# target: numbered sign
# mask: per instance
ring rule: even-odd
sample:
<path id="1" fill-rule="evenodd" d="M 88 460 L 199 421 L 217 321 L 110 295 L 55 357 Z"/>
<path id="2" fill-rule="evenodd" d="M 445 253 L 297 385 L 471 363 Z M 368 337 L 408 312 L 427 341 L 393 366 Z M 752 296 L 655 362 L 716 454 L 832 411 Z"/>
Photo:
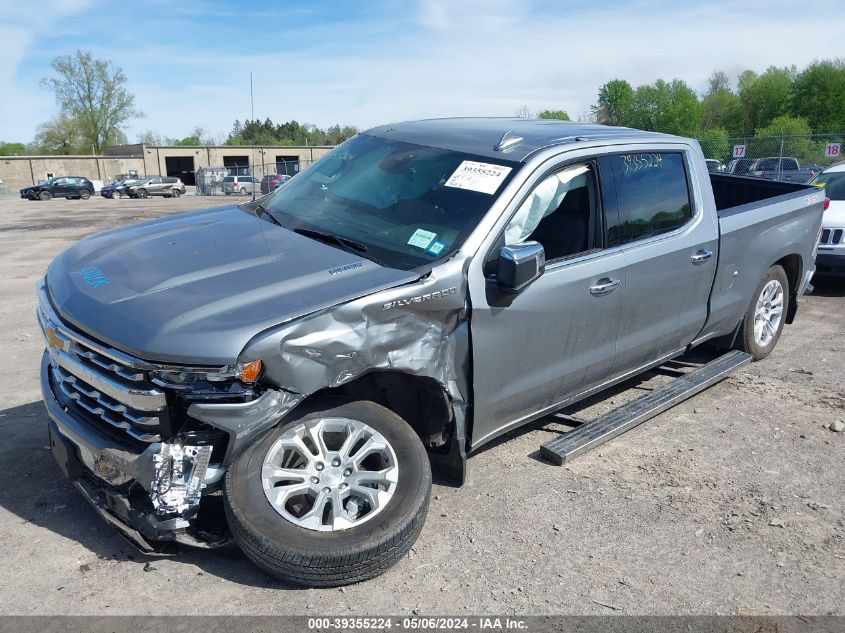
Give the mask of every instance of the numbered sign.
<path id="1" fill-rule="evenodd" d="M 828 143 L 825 148 L 825 157 L 830 158 L 838 158 L 841 154 L 841 144 L 837 143 Z"/>
<path id="2" fill-rule="evenodd" d="M 744 158 L 746 153 L 746 145 L 735 145 L 733 148 L 733 158 L 737 159 L 740 158 Z"/>

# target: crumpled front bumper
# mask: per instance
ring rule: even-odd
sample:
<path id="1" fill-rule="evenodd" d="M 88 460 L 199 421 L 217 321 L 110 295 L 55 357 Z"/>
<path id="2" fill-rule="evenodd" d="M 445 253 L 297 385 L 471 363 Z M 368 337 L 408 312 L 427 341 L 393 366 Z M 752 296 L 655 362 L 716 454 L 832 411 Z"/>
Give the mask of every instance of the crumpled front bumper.
<path id="1" fill-rule="evenodd" d="M 50 419 L 48 425 L 51 446 L 54 456 L 66 475 L 101 516 L 105 520 L 142 551 L 153 552 L 159 550 L 163 542 L 174 541 L 201 547 L 213 547 L 225 544 L 229 538 L 198 538 L 196 532 L 191 530 L 191 521 L 184 516 L 158 517 L 150 501 L 149 489 L 159 474 L 163 447 L 169 446 L 162 443 L 153 443 L 140 452 L 134 447 L 93 426 L 60 403 L 54 392 L 54 385 L 50 377 L 50 355 L 45 351 L 41 366 L 41 384 L 44 401 Z M 219 479 L 220 473 L 212 472 L 205 476 Z"/>

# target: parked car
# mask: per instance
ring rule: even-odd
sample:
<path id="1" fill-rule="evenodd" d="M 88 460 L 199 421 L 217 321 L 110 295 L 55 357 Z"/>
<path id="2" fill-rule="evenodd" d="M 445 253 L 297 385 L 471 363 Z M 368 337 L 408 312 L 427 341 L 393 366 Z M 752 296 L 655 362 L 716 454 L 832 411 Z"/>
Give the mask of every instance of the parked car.
<path id="1" fill-rule="evenodd" d="M 260 193 L 265 195 L 275 190 L 282 184 L 291 179 L 291 176 L 284 174 L 268 174 L 261 179 L 260 188 Z"/>
<path id="2" fill-rule="evenodd" d="M 49 200 L 55 197 L 73 199 L 89 199 L 94 191 L 94 184 L 87 178 L 74 176 L 52 178 L 40 184 L 20 189 L 20 198 L 32 200 Z"/>
<path id="3" fill-rule="evenodd" d="M 751 175 L 771 180 L 778 180 L 792 182 L 806 183 L 818 173 L 810 169 L 802 168 L 796 158 L 790 157 L 768 157 L 755 160 L 749 169 Z"/>
<path id="4" fill-rule="evenodd" d="M 157 195 L 176 198 L 185 193 L 186 187 L 179 178 L 173 177 L 164 177 L 154 176 L 139 181 L 125 187 L 121 190 L 128 196 L 134 198 L 146 198 Z"/>
<path id="5" fill-rule="evenodd" d="M 261 183 L 256 177 L 250 176 L 225 176 L 222 183 L 223 191 L 226 195 L 246 195 L 254 193 L 261 193 Z"/>
<path id="6" fill-rule="evenodd" d="M 829 202 L 822 220 L 822 229 L 818 247 L 816 275 L 827 276 L 845 277 L 845 163 L 841 163 L 824 170 L 809 183 L 824 188 Z"/>
<path id="7" fill-rule="evenodd" d="M 739 364 L 765 358 L 775 347 L 813 273 L 825 192 L 811 186 L 709 173 L 698 141 L 631 129 L 523 119 L 467 118 L 391 124 L 354 136 L 270 196 L 254 202 L 162 218 L 89 236 L 54 259 L 40 283 L 38 316 L 47 342 L 40 373 L 53 453 L 65 473 L 105 519 L 147 552 L 169 541 L 213 547 L 235 541 L 263 570 L 300 586 L 337 586 L 375 577 L 406 555 L 423 527 L 432 487 L 431 462 L 442 475 L 463 483 L 468 455 L 506 433 L 666 362 L 705 342 L 736 350 L 695 384 L 702 389 Z M 616 423 L 595 436 L 589 422 L 577 437 L 598 443 L 624 430 Z M 665 409 L 667 400 L 650 403 L 652 414 Z"/>
<path id="8" fill-rule="evenodd" d="M 755 160 L 749 158 L 733 159 L 728 163 L 724 171 L 727 173 L 735 175 L 749 175 L 751 167 Z"/>
<path id="9" fill-rule="evenodd" d="M 102 188 L 100 192 L 103 197 L 115 199 L 119 199 L 126 195 L 128 187 L 143 180 L 144 179 L 121 179 L 114 181 L 110 184 Z"/>
<path id="10" fill-rule="evenodd" d="M 705 161 L 709 172 L 720 172 L 724 171 L 725 167 L 719 160 L 713 159 L 706 159 Z"/>

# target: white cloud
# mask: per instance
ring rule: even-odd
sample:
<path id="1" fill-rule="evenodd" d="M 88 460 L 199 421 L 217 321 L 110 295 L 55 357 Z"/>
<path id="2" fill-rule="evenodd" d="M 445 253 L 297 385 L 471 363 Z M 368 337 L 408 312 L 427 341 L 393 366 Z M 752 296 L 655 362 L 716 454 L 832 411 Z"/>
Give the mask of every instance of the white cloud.
<path id="1" fill-rule="evenodd" d="M 0 4 L 0 13 L 3 17 L 0 26 L 0 101 L 0 141 L 29 141 L 34 132 L 35 126 L 52 115 L 52 97 L 38 86 L 39 77 L 20 76 L 18 71 L 28 52 L 37 42 L 36 38 L 64 19 L 84 10 L 92 4 L 91 0 L 49 0 L 37 4 L 15 0 L 2 0 Z"/>
<path id="2" fill-rule="evenodd" d="M 129 139 L 148 127 L 169 136 L 185 136 L 196 124 L 216 132 L 227 132 L 234 120 L 249 117 L 249 70 L 255 70 L 255 114 L 279 121 L 293 118 L 318 124 L 349 123 L 365 127 L 390 121 L 437 116 L 512 115 L 523 103 L 534 111 L 561 107 L 575 116 L 594 101 L 599 85 L 618 76 L 636 85 L 660 79 L 684 78 L 693 88 L 704 90 L 707 76 L 716 68 L 734 74 L 746 68 L 762 70 L 771 65 L 804 65 L 816 58 L 837 56 L 831 45 L 845 29 L 845 15 L 837 0 L 817 0 L 813 11 L 796 11 L 794 6 L 777 0 L 736 2 L 685 3 L 675 2 L 582 3 L 538 5 L 527 0 L 420 0 L 415 9 L 387 0 L 386 4 L 372 5 L 367 21 L 313 21 L 291 33 L 276 32 L 243 42 L 242 53 L 221 55 L 213 36 L 203 44 L 139 39 L 134 48 L 95 51 L 124 67 L 139 106 L 148 116 L 131 124 Z M 4 106 L 6 112 L 16 109 L 23 125 L 8 125 L 0 116 L 0 138 L 38 123 L 17 96 Z M 17 78 L 14 83 L 19 90 L 29 78 Z M 268 80 L 261 72 L 276 68 Z"/>

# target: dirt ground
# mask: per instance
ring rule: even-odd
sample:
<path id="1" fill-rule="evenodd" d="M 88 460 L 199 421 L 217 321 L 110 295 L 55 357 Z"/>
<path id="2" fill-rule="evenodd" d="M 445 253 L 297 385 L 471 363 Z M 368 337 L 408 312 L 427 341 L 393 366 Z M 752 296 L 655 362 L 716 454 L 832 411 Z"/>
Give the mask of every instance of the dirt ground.
<path id="1" fill-rule="evenodd" d="M 436 485 L 427 523 L 411 554 L 390 572 L 370 582 L 337 590 L 294 590 L 269 579 L 241 556 L 188 549 L 173 558 L 148 558 L 136 552 L 96 516 L 61 474 L 47 447 L 46 418 L 39 391 L 38 370 L 43 344 L 35 319 L 35 284 L 55 254 L 85 235 L 121 224 L 232 200 L 185 197 L 179 200 L 110 200 L 29 202 L 9 197 L 0 201 L 0 439 L 0 614 L 481 614 L 845 614 L 845 435 L 824 427 L 845 417 L 845 283 L 816 283 L 816 293 L 805 299 L 795 324 L 786 329 L 773 355 L 561 469 L 539 460 L 536 449 L 564 427 L 549 419 L 513 434 L 469 459 L 469 482 L 459 489 Z M 613 394 L 592 408 L 608 407 L 621 394 Z"/>

